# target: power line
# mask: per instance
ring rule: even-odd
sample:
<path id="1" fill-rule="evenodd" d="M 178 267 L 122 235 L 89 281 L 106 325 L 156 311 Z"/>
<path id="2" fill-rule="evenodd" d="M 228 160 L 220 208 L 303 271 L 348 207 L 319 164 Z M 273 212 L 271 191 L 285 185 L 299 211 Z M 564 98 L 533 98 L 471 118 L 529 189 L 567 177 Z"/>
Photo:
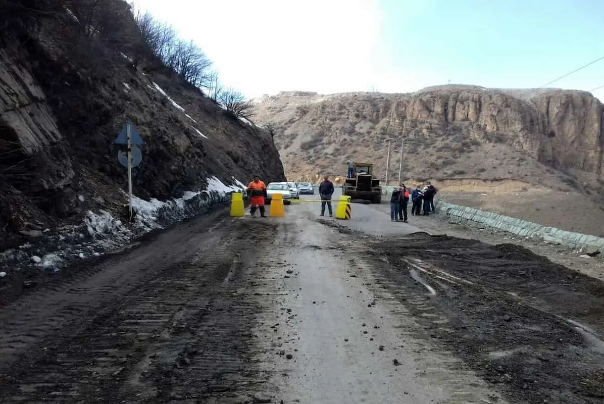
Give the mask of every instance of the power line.
<path id="1" fill-rule="evenodd" d="M 604 56 L 601 57 L 573 71 L 555 79 L 545 84 L 538 88 L 542 88 L 554 83 L 564 78 L 581 70 L 603 59 L 604 59 Z"/>
<path id="2" fill-rule="evenodd" d="M 589 90 L 589 92 L 592 92 L 599 89 L 604 88 L 604 85 L 602 85 L 593 89 Z"/>

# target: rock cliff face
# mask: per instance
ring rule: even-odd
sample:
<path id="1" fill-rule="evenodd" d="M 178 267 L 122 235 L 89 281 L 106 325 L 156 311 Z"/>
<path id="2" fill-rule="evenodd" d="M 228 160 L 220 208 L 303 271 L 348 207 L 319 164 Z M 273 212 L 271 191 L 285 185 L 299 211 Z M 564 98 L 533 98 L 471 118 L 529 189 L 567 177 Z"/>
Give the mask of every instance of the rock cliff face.
<path id="1" fill-rule="evenodd" d="M 53 7 L 53 12 L 45 12 L 35 16 L 35 30 L 27 24 L 15 24 L 17 31 L 7 31 L 12 35 L 0 37 L 0 240 L 24 229 L 42 230 L 70 223 L 82 223 L 82 216 L 87 210 L 102 209 L 117 213 L 126 201 L 127 180 L 126 171 L 117 161 L 117 148 L 111 144 L 127 120 L 132 120 L 144 140 L 142 164 L 134 170 L 134 192 L 138 197 L 163 199 L 182 196 L 185 191 L 204 190 L 213 175 L 227 185 L 237 180 L 247 182 L 256 172 L 267 181 L 284 179 L 283 169 L 271 135 L 257 126 L 228 114 L 196 88 L 184 82 L 154 61 L 147 63 L 143 60 L 132 63 L 134 22 L 130 13 L 123 23 L 127 25 L 123 42 L 105 42 L 90 35 L 74 36 L 84 31 L 78 19 L 67 9 L 54 7 L 53 2 L 43 2 Z M 129 6 L 120 0 L 110 0 L 124 8 Z M 31 9 L 41 4 L 33 3 Z"/>
<path id="2" fill-rule="evenodd" d="M 520 178 L 540 183 L 547 177 L 554 181 L 572 182 L 575 178 L 599 190 L 604 179 L 602 121 L 603 105 L 588 92 L 556 90 L 500 90 L 469 86 L 442 86 L 428 88 L 412 94 L 355 93 L 328 95 L 293 92 L 255 100 L 256 121 L 277 126 L 275 138 L 288 173 L 307 177 L 318 172 L 343 173 L 342 162 L 347 158 L 377 162 L 378 174 L 384 175 L 387 139 L 391 140 L 394 152 L 398 153 L 404 140 L 404 178 Z M 398 172 L 398 154 L 393 154 L 391 172 Z"/>

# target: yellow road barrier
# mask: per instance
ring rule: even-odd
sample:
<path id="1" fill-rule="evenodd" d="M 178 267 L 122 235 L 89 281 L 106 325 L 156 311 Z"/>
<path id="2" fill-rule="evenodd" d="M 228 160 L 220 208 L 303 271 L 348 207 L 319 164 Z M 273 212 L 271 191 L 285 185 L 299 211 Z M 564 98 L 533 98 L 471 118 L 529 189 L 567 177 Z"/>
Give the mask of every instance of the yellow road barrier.
<path id="1" fill-rule="evenodd" d="M 281 194 L 273 194 L 270 206 L 270 211 L 269 216 L 272 217 L 284 217 L 285 215 L 285 211 L 282 196 Z"/>
<path id="2" fill-rule="evenodd" d="M 243 217 L 245 214 L 244 209 L 243 194 L 241 193 L 232 193 L 231 195 L 231 199 L 230 216 L 233 217 Z"/>
<path id="3" fill-rule="evenodd" d="M 351 218 L 351 198 L 352 197 L 343 195 L 344 196 L 341 196 L 336 209 L 336 213 L 335 215 L 336 219 L 350 220 Z"/>

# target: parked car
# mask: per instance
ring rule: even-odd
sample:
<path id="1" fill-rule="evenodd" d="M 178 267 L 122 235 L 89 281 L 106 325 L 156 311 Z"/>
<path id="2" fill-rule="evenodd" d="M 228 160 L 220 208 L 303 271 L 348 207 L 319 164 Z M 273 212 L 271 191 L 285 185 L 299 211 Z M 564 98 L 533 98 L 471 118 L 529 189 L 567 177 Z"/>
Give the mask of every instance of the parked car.
<path id="1" fill-rule="evenodd" d="M 299 194 L 307 194 L 314 195 L 314 187 L 311 183 L 305 182 L 300 182 L 296 184 L 299 192 Z"/>
<path id="2" fill-rule="evenodd" d="M 284 204 L 291 204 L 292 197 L 289 184 L 284 182 L 274 182 L 268 184 L 267 189 L 267 197 L 265 198 L 265 202 L 270 205 L 273 195 L 277 194 L 281 194 L 283 199 Z"/>
<path id="3" fill-rule="evenodd" d="M 299 194 L 300 194 L 295 182 L 287 182 L 288 186 L 289 186 L 292 197 L 292 199 L 299 199 Z"/>

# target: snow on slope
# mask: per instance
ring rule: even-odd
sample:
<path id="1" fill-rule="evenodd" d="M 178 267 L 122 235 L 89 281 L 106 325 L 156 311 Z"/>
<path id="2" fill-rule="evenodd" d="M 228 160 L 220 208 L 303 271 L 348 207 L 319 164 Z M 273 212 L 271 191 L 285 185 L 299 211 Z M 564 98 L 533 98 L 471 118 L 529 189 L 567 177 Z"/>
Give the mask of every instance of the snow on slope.
<path id="1" fill-rule="evenodd" d="M 185 112 L 185 109 L 179 105 L 171 98 L 167 95 L 167 94 L 157 83 L 153 82 L 156 92 L 157 91 L 169 100 L 174 107 L 183 112 Z"/>
<path id="2" fill-rule="evenodd" d="M 50 236 L 47 244 L 34 247 L 27 242 L 18 248 L 7 250 L 0 253 L 0 260 L 11 265 L 1 268 L 9 277 L 11 271 L 18 270 L 19 266 L 33 266 L 44 270 L 55 271 L 59 270 L 71 261 L 84 259 L 126 247 L 137 237 L 145 233 L 199 214 L 209 209 L 213 204 L 228 201 L 232 192 L 245 192 L 247 186 L 233 178 L 234 185 L 226 185 L 216 177 L 207 178 L 208 184 L 205 190 L 185 192 L 182 198 L 161 201 L 154 199 L 147 201 L 133 196 L 133 207 L 136 213 L 135 222 L 132 226 L 128 226 L 108 212 L 100 209 L 98 213 L 87 211 L 83 225 L 64 228 L 61 234 Z"/>

